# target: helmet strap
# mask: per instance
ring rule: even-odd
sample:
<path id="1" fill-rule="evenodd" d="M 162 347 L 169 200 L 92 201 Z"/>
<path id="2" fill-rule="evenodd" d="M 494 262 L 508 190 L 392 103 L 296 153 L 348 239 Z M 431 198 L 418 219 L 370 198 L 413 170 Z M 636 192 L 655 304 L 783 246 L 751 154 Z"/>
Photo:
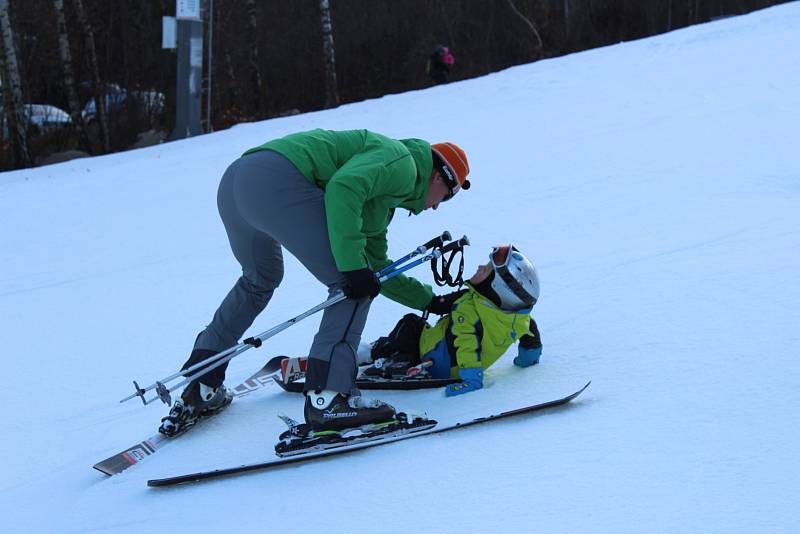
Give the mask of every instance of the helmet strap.
<path id="1" fill-rule="evenodd" d="M 479 294 L 488 299 L 499 308 L 502 308 L 502 303 L 499 296 L 492 287 L 492 283 L 496 275 L 495 271 L 494 270 L 482 281 L 473 285 L 474 288 Z"/>

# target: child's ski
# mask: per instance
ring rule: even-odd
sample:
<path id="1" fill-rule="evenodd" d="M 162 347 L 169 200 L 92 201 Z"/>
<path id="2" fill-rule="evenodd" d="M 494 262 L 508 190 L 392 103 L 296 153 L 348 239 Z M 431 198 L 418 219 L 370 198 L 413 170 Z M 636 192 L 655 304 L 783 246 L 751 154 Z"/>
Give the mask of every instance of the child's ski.
<path id="1" fill-rule="evenodd" d="M 356 380 L 356 387 L 365 390 L 412 390 L 436 388 L 440 388 L 452 383 L 460 382 L 460 380 L 455 378 L 438 379 L 428 378 L 422 378 L 388 379 L 376 377 L 372 378 L 361 377 Z M 296 393 L 302 393 L 304 389 L 304 381 L 296 381 L 285 383 L 278 375 L 273 375 L 273 379 L 277 385 L 287 392 Z"/>
<path id="2" fill-rule="evenodd" d="M 389 377 L 360 374 L 356 381 L 356 388 L 367 390 L 410 390 L 436 388 L 444 387 L 449 384 L 460 382 L 458 378 L 447 378 L 437 379 L 426 377 L 398 375 Z M 281 367 L 281 373 L 273 376 L 274 381 L 285 391 L 295 393 L 302 393 L 304 389 L 304 378 L 306 373 L 307 357 L 292 357 L 282 356 Z"/>

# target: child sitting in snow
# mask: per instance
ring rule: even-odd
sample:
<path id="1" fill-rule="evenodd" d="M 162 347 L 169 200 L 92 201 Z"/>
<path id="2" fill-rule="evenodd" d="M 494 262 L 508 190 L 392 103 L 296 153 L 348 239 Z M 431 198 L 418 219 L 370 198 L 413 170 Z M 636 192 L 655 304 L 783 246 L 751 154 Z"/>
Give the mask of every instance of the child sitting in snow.
<path id="1" fill-rule="evenodd" d="M 431 378 L 460 378 L 462 382 L 447 385 L 446 396 L 458 395 L 483 388 L 483 372 L 498 360 L 514 342 L 519 342 L 517 355 L 512 362 L 519 367 L 527 367 L 538 363 L 542 348 L 538 328 L 530 313 L 539 296 L 539 284 L 537 272 L 531 262 L 511 244 L 494 248 L 490 256 L 490 262 L 479 267 L 467 284 L 468 288 L 450 294 L 435 298 L 427 310 L 443 316 L 431 327 L 424 318 L 413 314 L 404 316 L 389 335 L 379 339 L 371 345 L 363 344 L 359 351 L 359 364 L 373 363 L 364 373 L 372 376 L 392 374 L 423 364 Z"/>

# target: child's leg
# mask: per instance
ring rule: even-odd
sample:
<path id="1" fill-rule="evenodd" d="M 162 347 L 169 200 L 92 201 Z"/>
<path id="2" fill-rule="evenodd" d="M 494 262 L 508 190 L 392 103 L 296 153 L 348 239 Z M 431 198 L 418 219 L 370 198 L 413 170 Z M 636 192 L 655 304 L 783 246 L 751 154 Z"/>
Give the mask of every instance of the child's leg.
<path id="1" fill-rule="evenodd" d="M 372 350 L 372 359 L 383 358 L 397 359 L 399 354 L 402 359 L 409 361 L 415 361 L 410 365 L 415 365 L 419 363 L 419 344 L 420 336 L 427 323 L 422 317 L 414 314 L 407 314 L 400 320 L 392 331 L 388 336 L 379 338 L 373 345 Z"/>

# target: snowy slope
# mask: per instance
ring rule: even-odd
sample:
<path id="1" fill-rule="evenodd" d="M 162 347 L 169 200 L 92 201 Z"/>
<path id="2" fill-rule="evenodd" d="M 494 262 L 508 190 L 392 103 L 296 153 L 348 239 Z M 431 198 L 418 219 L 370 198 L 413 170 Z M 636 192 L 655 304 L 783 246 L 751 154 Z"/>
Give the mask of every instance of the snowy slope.
<path id="1" fill-rule="evenodd" d="M 5 371 L 0 473 L 0 523 L 7 532 L 323 531 L 328 532 L 796 532 L 798 401 L 800 197 L 800 69 L 795 48 L 800 29 L 800 3 L 791 4 L 647 39 L 510 69 L 473 80 L 277 120 L 241 125 L 223 132 L 157 147 L 0 175 L 0 311 Z M 424 409 L 443 420 L 493 411 L 570 392 L 591 377 L 592 387 L 569 408 L 270 472 L 170 490 L 147 489 L 146 479 L 269 458 L 280 423 L 275 413 L 301 416 L 301 400 L 269 388 L 241 400 L 229 412 L 120 476 L 109 479 L 90 469 L 95 462 L 153 432 L 165 408 L 116 401 L 130 391 L 130 379 L 149 381 L 174 371 L 238 274 L 214 206 L 217 183 L 224 169 L 242 151 L 273 137 L 313 127 L 374 129 L 392 136 L 456 141 L 470 156 L 474 187 L 434 213 L 396 219 L 390 229 L 391 251 L 398 256 L 442 229 L 469 234 L 468 271 L 483 262 L 491 244 L 512 240 L 538 263 L 544 291 L 536 310 L 545 346 L 541 365 L 524 371 L 513 367 L 509 353 L 488 374 L 486 390 L 448 400 L 439 392 L 381 394 L 398 407 Z M 269 307 L 252 328 L 255 334 L 319 303 L 326 292 L 289 256 L 285 279 Z M 306 351 L 319 319 L 309 319 L 234 361 L 229 382 L 244 378 L 271 355 Z M 365 338 L 384 334 L 406 310 L 381 298 L 373 306 Z"/>

